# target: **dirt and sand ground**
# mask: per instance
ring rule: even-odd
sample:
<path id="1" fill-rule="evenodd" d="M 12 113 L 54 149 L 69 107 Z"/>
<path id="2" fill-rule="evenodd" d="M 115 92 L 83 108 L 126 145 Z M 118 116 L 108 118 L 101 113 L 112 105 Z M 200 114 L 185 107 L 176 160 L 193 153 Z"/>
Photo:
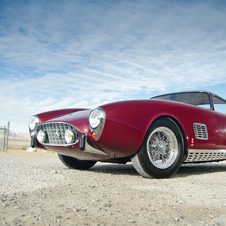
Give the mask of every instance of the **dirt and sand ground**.
<path id="1" fill-rule="evenodd" d="M 0 225 L 122 225 L 226 225 L 226 162 L 190 165 L 183 165 L 172 178 L 159 180 L 142 178 L 134 169 L 131 163 L 124 165 L 99 163 L 87 171 L 77 171 L 66 168 L 60 161 L 55 153 L 40 150 L 30 153 L 26 151 L 29 147 L 29 141 L 15 140 L 9 140 L 9 149 L 7 153 L 0 152 L 1 171 L 0 176 Z"/>

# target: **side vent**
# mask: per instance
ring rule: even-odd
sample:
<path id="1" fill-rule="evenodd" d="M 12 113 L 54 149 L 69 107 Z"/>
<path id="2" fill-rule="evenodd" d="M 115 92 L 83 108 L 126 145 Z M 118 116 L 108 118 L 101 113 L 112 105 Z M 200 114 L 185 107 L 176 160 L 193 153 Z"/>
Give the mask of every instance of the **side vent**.
<path id="1" fill-rule="evenodd" d="M 205 124 L 198 123 L 194 123 L 193 126 L 196 139 L 204 140 L 208 140 L 208 135 L 207 128 Z"/>

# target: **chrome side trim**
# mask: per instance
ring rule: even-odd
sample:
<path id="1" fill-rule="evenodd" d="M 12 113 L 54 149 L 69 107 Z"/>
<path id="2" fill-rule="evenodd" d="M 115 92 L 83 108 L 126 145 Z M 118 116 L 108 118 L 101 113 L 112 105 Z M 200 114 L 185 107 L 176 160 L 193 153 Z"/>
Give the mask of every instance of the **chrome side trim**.
<path id="1" fill-rule="evenodd" d="M 213 161 L 226 160 L 226 150 L 212 150 L 194 149 L 188 149 L 188 155 L 185 161 L 183 162 L 200 162 Z"/>

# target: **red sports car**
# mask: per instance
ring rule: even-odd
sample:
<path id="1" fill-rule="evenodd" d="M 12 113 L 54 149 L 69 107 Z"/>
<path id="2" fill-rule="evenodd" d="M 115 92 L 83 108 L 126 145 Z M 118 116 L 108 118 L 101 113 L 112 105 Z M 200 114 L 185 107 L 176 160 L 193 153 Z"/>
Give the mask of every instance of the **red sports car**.
<path id="1" fill-rule="evenodd" d="M 226 110 L 226 100 L 212 93 L 204 91 L 187 92 L 173 93 L 154 97 L 149 100 L 134 100 L 117 102 L 104 105 L 94 109 L 66 109 L 47 112 L 32 116 L 29 123 L 32 147 L 43 148 L 58 153 L 59 158 L 67 167 L 77 169 L 88 169 L 94 165 L 97 161 L 117 163 L 125 163 L 132 161 L 134 167 L 141 176 L 146 177 L 164 178 L 172 176 L 178 169 L 182 163 L 206 162 L 215 161 L 226 160 L 226 115 L 220 112 Z"/>

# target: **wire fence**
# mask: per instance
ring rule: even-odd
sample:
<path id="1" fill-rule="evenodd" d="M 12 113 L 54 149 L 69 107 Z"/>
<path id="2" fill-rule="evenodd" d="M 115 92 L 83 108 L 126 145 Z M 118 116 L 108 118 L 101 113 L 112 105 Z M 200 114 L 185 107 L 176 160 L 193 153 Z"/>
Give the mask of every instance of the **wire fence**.
<path id="1" fill-rule="evenodd" d="M 4 127 L 0 126 L 0 150 L 4 151 L 2 152 L 7 152 L 8 148 L 9 131 L 10 123 L 10 122 L 8 122 L 7 125 L 2 126 Z M 0 123 L 0 124 L 4 124 L 5 123 Z"/>

